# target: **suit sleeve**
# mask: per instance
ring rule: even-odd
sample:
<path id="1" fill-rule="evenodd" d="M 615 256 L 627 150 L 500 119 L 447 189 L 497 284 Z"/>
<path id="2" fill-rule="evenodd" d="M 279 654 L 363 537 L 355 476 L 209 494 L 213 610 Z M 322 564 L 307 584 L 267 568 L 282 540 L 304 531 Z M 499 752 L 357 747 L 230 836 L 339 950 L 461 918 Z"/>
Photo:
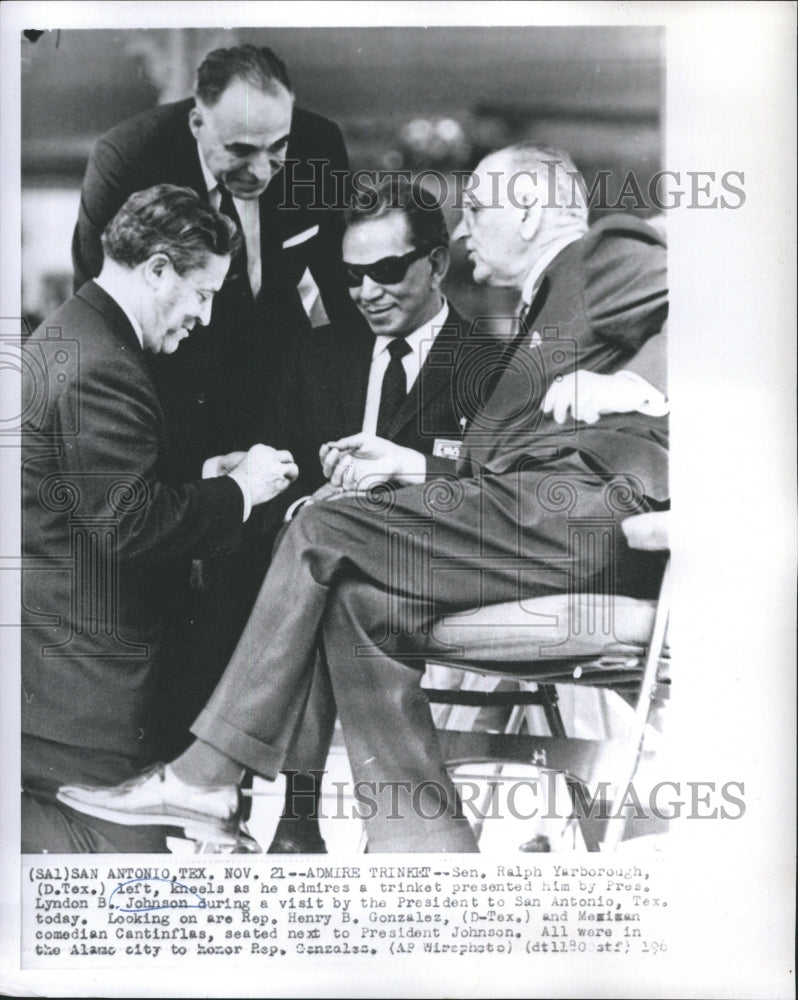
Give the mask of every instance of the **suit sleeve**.
<path id="1" fill-rule="evenodd" d="M 668 301 L 666 250 L 658 236 L 642 223 L 631 220 L 600 228 L 587 239 L 583 257 L 584 271 L 584 305 L 589 324 L 595 336 L 613 344 L 623 359 L 620 367 L 635 371 L 663 391 L 666 336 L 658 337 L 667 317 Z M 638 363 L 632 360 L 642 348 L 645 353 Z M 647 345 L 652 338 L 656 340 L 655 344 Z"/>
<path id="2" fill-rule="evenodd" d="M 627 370 L 633 372 L 641 377 L 667 397 L 667 324 L 664 324 L 661 332 L 649 338 L 636 354 L 623 366 Z"/>
<path id="3" fill-rule="evenodd" d="M 119 554 L 130 560 L 162 563 L 188 553 L 205 553 L 235 544 L 242 527 L 243 497 L 237 483 L 225 477 L 171 487 L 159 479 L 158 464 L 161 423 L 153 392 L 133 376 L 129 366 L 109 364 L 81 379 L 78 403 L 65 395 L 57 401 L 59 419 L 66 424 L 71 413 L 80 412 L 79 432 L 64 436 L 62 469 L 66 480 L 72 472 L 80 494 L 81 514 L 107 516 L 114 513 Z"/>
<path id="4" fill-rule="evenodd" d="M 325 210 L 319 225 L 320 231 L 308 266 L 319 290 L 330 324 L 365 322 L 352 301 L 343 278 L 342 257 L 342 240 L 345 227 L 343 207 L 332 207 Z M 324 182 L 325 197 L 328 205 L 337 206 L 341 199 L 341 192 L 348 194 L 349 159 L 342 133 L 337 125 L 328 121 L 323 153 L 318 154 L 326 159 Z M 346 185 L 342 188 L 341 173 L 346 173 Z M 335 173 L 340 175 L 336 182 Z"/>
<path id="5" fill-rule="evenodd" d="M 105 227 L 135 188 L 125 161 L 115 143 L 105 136 L 95 144 L 90 157 L 82 187 L 77 225 L 73 234 L 72 251 L 74 275 L 74 291 L 78 290 L 86 281 L 99 275 L 102 265 L 103 255 L 100 237 Z"/>

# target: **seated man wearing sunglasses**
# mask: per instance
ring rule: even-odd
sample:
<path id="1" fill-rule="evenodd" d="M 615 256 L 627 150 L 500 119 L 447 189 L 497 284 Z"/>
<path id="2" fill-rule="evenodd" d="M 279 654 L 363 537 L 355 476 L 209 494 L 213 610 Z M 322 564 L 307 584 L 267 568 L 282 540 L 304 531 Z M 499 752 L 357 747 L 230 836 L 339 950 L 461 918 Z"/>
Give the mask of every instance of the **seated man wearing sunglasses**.
<path id="1" fill-rule="evenodd" d="M 440 288 L 449 266 L 448 233 L 441 208 L 424 205 L 424 194 L 401 178 L 387 181 L 355 201 L 347 213 L 344 241 L 344 276 L 352 299 L 369 326 L 336 324 L 316 329 L 310 339 L 295 341 L 273 398 L 269 440 L 293 441 L 301 476 L 280 502 L 292 515 L 306 499 L 321 500 L 344 486 L 342 471 L 328 483 L 339 454 L 359 443 L 372 459 L 368 470 L 386 481 L 417 483 L 431 472 L 452 472 L 462 434 L 463 411 L 454 395 L 453 367 L 467 330 L 465 321 L 445 299 Z M 321 449 L 327 472 L 319 461 Z M 341 449 L 330 448 L 341 439 Z"/>

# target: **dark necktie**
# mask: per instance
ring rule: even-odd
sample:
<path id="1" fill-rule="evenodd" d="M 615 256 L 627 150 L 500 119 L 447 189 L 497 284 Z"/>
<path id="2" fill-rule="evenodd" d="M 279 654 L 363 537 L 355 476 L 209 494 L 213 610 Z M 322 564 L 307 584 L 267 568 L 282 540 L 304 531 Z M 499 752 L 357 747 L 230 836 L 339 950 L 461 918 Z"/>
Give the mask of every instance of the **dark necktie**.
<path id="1" fill-rule="evenodd" d="M 227 216 L 235 225 L 241 238 L 240 250 L 232 258 L 226 282 L 231 283 L 233 288 L 241 294 L 252 297 L 251 288 L 249 280 L 246 244 L 240 218 L 229 190 L 220 183 L 218 189 L 221 196 L 219 207 L 219 211 Z"/>
<path id="2" fill-rule="evenodd" d="M 497 371 L 497 376 L 491 386 L 495 386 L 502 371 L 507 365 L 516 352 L 527 339 L 537 318 L 540 314 L 548 298 L 550 283 L 548 279 L 544 277 L 531 303 L 523 305 L 519 314 L 518 323 L 518 330 L 508 345 Z"/>
<path id="3" fill-rule="evenodd" d="M 388 348 L 391 357 L 383 379 L 377 423 L 377 436 L 386 437 L 391 422 L 396 413 L 407 395 L 407 380 L 402 358 L 411 352 L 411 348 L 403 338 L 397 337 L 389 341 Z"/>

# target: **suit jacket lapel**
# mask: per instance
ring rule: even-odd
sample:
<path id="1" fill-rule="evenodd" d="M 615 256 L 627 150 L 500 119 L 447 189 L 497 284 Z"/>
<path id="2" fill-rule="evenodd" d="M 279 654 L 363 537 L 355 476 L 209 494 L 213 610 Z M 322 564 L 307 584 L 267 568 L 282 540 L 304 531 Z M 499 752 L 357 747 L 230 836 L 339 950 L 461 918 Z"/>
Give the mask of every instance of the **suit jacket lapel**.
<path id="1" fill-rule="evenodd" d="M 278 223 L 284 213 L 280 213 L 280 204 L 291 204 L 293 200 L 292 189 L 288 182 L 286 168 L 273 179 L 259 198 L 260 241 L 261 247 L 261 288 L 257 301 L 265 300 L 264 290 L 273 277 L 281 255 L 283 232 Z M 294 121 L 286 152 L 286 159 L 290 161 L 298 159 L 294 149 L 294 138 L 293 131 L 296 125 Z"/>
<path id="2" fill-rule="evenodd" d="M 261 291 L 259 299 L 263 289 L 273 272 L 275 264 L 279 258 L 281 247 L 281 232 L 276 223 L 279 216 L 277 210 L 278 199 L 282 196 L 282 186 L 277 183 L 280 179 L 270 183 L 259 199 L 260 244 L 261 248 Z"/>
<path id="3" fill-rule="evenodd" d="M 141 371 L 142 377 L 148 383 L 162 419 L 163 413 L 150 370 L 146 362 L 144 351 L 128 318 L 117 302 L 93 280 L 83 285 L 76 295 L 103 316 L 108 324 L 110 332 L 121 349 L 128 351 L 136 361 Z"/>
<path id="4" fill-rule="evenodd" d="M 84 285 L 76 294 L 105 318 L 114 336 L 121 341 L 125 348 L 131 351 L 135 357 L 141 358 L 143 368 L 143 348 L 127 316 L 117 302 L 93 280 Z"/>
<path id="5" fill-rule="evenodd" d="M 189 114 L 194 106 L 194 100 L 186 100 L 185 105 L 185 112 L 177 130 L 171 155 L 172 161 L 171 176 L 184 178 L 181 183 L 194 189 L 207 202 L 209 198 L 209 194 L 200 163 L 197 141 L 193 135 L 189 126 Z"/>
<path id="6" fill-rule="evenodd" d="M 346 339 L 341 338 L 336 347 L 339 377 L 337 381 L 340 388 L 340 401 L 343 417 L 343 422 L 347 434 L 359 433 L 362 428 L 374 342 L 374 336 L 366 328 L 350 327 Z"/>

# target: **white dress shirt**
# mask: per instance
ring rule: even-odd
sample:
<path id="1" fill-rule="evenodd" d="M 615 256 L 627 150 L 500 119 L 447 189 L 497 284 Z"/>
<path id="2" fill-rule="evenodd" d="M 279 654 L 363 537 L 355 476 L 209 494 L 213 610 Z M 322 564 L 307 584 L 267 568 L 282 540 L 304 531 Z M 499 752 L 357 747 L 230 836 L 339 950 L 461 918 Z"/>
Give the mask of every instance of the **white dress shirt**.
<path id="1" fill-rule="evenodd" d="M 376 435 L 377 424 L 383 380 L 390 360 L 388 345 L 395 338 L 381 335 L 375 338 L 369 375 L 362 428 L 363 433 Z M 429 321 L 405 339 L 412 350 L 401 359 L 406 373 L 407 391 L 411 390 L 427 357 L 439 330 L 445 323 L 449 310 L 449 304 L 445 299 L 441 310 Z M 287 510 L 284 518 L 286 522 L 290 521 L 301 507 L 307 503 L 309 496 L 298 498 Z"/>
<path id="2" fill-rule="evenodd" d="M 429 321 L 404 339 L 411 350 L 401 359 L 406 374 L 407 392 L 409 393 L 417 378 L 440 328 L 444 326 L 449 309 L 448 303 L 444 300 L 443 308 Z M 377 424 L 383 380 L 390 360 L 388 345 L 395 338 L 379 335 L 375 339 L 369 376 L 362 430 L 366 434 L 376 434 Z"/>
<path id="3" fill-rule="evenodd" d="M 246 249 L 248 275 L 253 296 L 257 298 L 262 283 L 259 198 L 241 199 L 232 195 L 233 201 L 241 223 Z M 209 194 L 210 204 L 219 211 L 221 196 L 218 183 L 208 168 L 198 144 L 197 150 L 203 175 Z"/>

